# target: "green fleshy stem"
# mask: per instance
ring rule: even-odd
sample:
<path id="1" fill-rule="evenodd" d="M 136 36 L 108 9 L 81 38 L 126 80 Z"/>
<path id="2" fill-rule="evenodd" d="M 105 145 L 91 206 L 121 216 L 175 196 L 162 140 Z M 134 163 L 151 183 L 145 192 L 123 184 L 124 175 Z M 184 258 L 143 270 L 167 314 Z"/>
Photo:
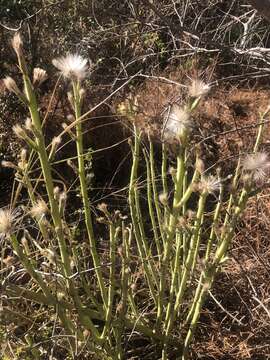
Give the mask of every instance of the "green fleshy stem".
<path id="1" fill-rule="evenodd" d="M 114 301 L 115 287 L 115 275 L 116 253 L 116 241 L 118 237 L 120 229 L 119 227 L 117 228 L 112 224 L 110 224 L 110 272 L 109 281 L 108 300 L 108 304 L 106 312 L 105 321 L 105 323 L 101 337 L 101 338 L 105 340 L 106 336 L 109 336 L 110 326 L 111 328 L 112 314 Z"/>
<path id="2" fill-rule="evenodd" d="M 71 270 L 68 252 L 63 230 L 61 217 L 57 201 L 54 197 L 54 189 L 51 168 L 48 158 L 45 145 L 44 137 L 42 133 L 42 128 L 41 121 L 39 116 L 36 98 L 32 85 L 26 71 L 23 73 L 23 77 L 26 95 L 29 103 L 29 109 L 31 116 L 32 122 L 35 128 L 35 132 L 37 149 L 44 178 L 50 205 L 51 213 L 59 245 L 63 268 L 64 273 L 67 280 L 67 284 L 74 301 L 76 307 L 82 324 L 88 328 L 97 341 L 99 341 L 99 335 L 95 327 L 90 318 L 86 316 L 76 290 L 72 282 L 69 278 L 71 274 Z"/>
<path id="3" fill-rule="evenodd" d="M 45 183 L 50 205 L 52 219 L 53 219 L 55 229 L 58 239 L 61 257 L 64 269 L 65 276 L 68 277 L 71 273 L 69 257 L 63 231 L 61 217 L 59 211 L 57 202 L 54 197 L 54 188 L 52 176 L 51 172 L 51 168 L 46 151 L 44 139 L 42 132 L 40 117 L 39 116 L 37 103 L 35 95 L 33 91 L 32 85 L 27 75 L 23 74 L 23 76 L 25 87 L 26 95 L 29 102 L 29 109 L 31 116 L 32 122 L 36 130 L 36 144 Z"/>
<path id="4" fill-rule="evenodd" d="M 249 196 L 248 190 L 244 188 L 242 191 L 238 204 L 235 209 L 231 223 L 223 239 L 217 249 L 214 257 L 213 264 L 207 268 L 203 276 L 201 291 L 195 306 L 193 316 L 190 325 L 190 327 L 185 340 L 183 353 L 182 360 L 184 360 L 187 354 L 188 349 L 196 328 L 201 311 L 203 305 L 207 294 L 212 285 L 220 265 L 226 254 L 232 239 L 235 232 L 235 228 L 237 221 L 244 210 Z"/>
<path id="5" fill-rule="evenodd" d="M 223 187 L 222 186 L 220 193 L 218 202 L 215 209 L 211 230 L 207 244 L 207 247 L 205 255 L 204 262 L 207 265 L 209 261 L 211 251 L 213 242 L 216 236 L 215 233 L 216 233 L 216 229 L 215 228 L 218 222 L 222 204 L 223 191 Z M 195 308 L 200 295 L 201 290 L 203 283 L 203 273 L 201 273 L 199 281 L 192 301 L 192 305 L 191 306 L 188 314 L 185 323 L 189 323 L 191 321 L 194 311 Z"/>
<path id="6" fill-rule="evenodd" d="M 191 181 L 184 194 L 181 193 L 179 188 L 175 193 L 173 204 L 173 212 L 170 217 L 170 227 L 168 233 L 167 243 L 165 249 L 171 247 L 171 243 L 173 238 L 175 234 L 176 225 L 179 214 L 181 210 L 185 205 L 194 191 L 194 185 L 197 181 L 199 177 L 199 172 L 196 167 Z M 160 283 L 160 293 L 159 297 L 161 300 L 161 305 L 158 312 L 157 317 L 157 322 L 160 322 L 163 311 L 164 293 L 165 273 L 164 264 L 168 265 L 169 251 L 164 254 L 163 262 L 162 267 L 163 265 L 163 270 L 161 270 Z M 177 190 L 178 186 L 182 189 L 185 169 L 184 160 L 183 157 L 181 161 L 179 158 L 178 163 L 179 167 L 177 173 L 175 186 Z"/>
<path id="7" fill-rule="evenodd" d="M 135 143 L 132 149 L 133 155 L 133 159 L 130 178 L 129 189 L 129 203 L 133 229 L 135 237 L 138 247 L 139 255 L 142 262 L 148 284 L 151 295 L 156 305 L 157 305 L 157 300 L 155 292 L 155 288 L 153 279 L 150 266 L 148 256 L 147 250 L 145 247 L 147 242 L 142 237 L 141 230 L 139 224 L 141 220 L 140 215 L 138 212 L 138 204 L 137 179 L 137 173 L 139 160 L 140 150 L 140 140 L 141 134 L 138 134 L 136 126 L 134 126 L 134 131 Z"/>
<path id="8" fill-rule="evenodd" d="M 21 262 L 27 271 L 37 284 L 39 285 L 48 301 L 53 304 L 55 303 L 55 300 L 53 295 L 52 295 L 50 290 L 46 284 L 43 280 L 40 274 L 37 273 L 34 268 L 33 265 L 26 255 L 25 255 L 23 250 L 17 239 L 16 235 L 15 234 L 11 234 L 10 236 L 10 240 L 13 248 L 18 256 Z"/>
<path id="9" fill-rule="evenodd" d="M 166 237 L 163 230 L 164 220 L 162 216 L 161 208 L 160 207 L 158 193 L 156 183 L 155 165 L 154 156 L 154 149 L 153 144 L 149 136 L 150 152 L 150 157 L 149 155 L 150 163 L 150 173 L 152 185 L 153 195 L 153 199 L 155 207 L 158 222 L 158 226 L 160 230 L 160 233 L 163 244 L 163 246 L 165 245 Z M 161 252 L 161 247 L 160 250 Z"/>
<path id="10" fill-rule="evenodd" d="M 148 160 L 146 152 L 144 150 L 145 164 L 146 162 L 147 180 L 147 199 L 148 207 L 151 223 L 151 228 L 153 231 L 154 239 L 157 251 L 159 258 L 161 257 L 161 252 L 162 252 L 159 235 L 158 231 L 158 227 L 154 211 L 153 204 L 153 194 L 151 182 L 151 178 L 149 160 Z"/>
<path id="11" fill-rule="evenodd" d="M 97 251 L 96 242 L 93 229 L 91 214 L 90 203 L 88 193 L 85 171 L 84 161 L 83 154 L 83 140 L 82 125 L 79 121 L 76 126 L 76 134 L 77 136 L 76 143 L 78 159 L 78 166 L 80 185 L 81 194 L 84 208 L 85 216 L 85 221 L 89 240 L 91 253 L 100 290 L 105 308 L 107 308 L 108 304 L 108 298 L 101 270 L 101 265 L 99 256 Z M 74 110 L 75 108 L 75 118 L 78 119 L 81 117 L 81 110 L 80 87 L 80 83 L 73 82 Z"/>
<path id="12" fill-rule="evenodd" d="M 188 253 L 186 261 L 184 266 L 184 270 L 182 275 L 179 290 L 176 297 L 174 306 L 174 308 L 172 302 L 167 308 L 165 323 L 166 330 L 165 335 L 166 339 L 168 337 L 172 328 L 178 311 L 181 305 L 184 293 L 185 293 L 187 283 L 192 267 L 193 262 L 196 255 L 196 246 L 200 229 L 202 217 L 203 217 L 205 204 L 207 196 L 207 192 L 203 191 L 201 195 L 199 200 L 195 226 L 194 232 L 192 236 Z"/>
<path id="13" fill-rule="evenodd" d="M 185 170 L 184 155 L 183 149 L 181 146 L 180 152 L 177 158 L 177 169 L 175 187 L 173 205 L 173 210 L 170 216 L 167 236 L 165 242 L 164 254 L 161 260 L 160 281 L 159 306 L 157 314 L 157 327 L 161 322 L 163 313 L 164 295 L 165 289 L 166 275 L 172 248 L 172 242 L 175 236 L 175 232 L 179 210 L 174 207 L 179 203 L 182 196 L 183 183 L 183 179 Z"/>

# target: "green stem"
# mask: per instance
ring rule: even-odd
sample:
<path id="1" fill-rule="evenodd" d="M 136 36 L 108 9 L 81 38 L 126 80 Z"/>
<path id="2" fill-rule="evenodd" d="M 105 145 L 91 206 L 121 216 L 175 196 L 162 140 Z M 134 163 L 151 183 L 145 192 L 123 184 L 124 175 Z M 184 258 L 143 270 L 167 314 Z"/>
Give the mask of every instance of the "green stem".
<path id="1" fill-rule="evenodd" d="M 115 274 L 116 252 L 116 240 L 118 237 L 118 233 L 119 235 L 120 228 L 115 228 L 114 224 L 110 224 L 110 272 L 109 281 L 108 300 L 107 309 L 105 319 L 105 323 L 103 331 L 101 337 L 103 340 L 108 334 L 110 329 L 112 317 L 113 304 L 114 300 L 115 286 Z"/>
<path id="2" fill-rule="evenodd" d="M 82 125 L 79 121 L 76 126 L 76 133 L 77 137 L 76 142 L 78 161 L 78 168 L 81 194 L 84 208 L 85 218 L 85 222 L 87 230 L 89 240 L 90 244 L 90 249 L 100 290 L 105 308 L 107 307 L 108 299 L 103 277 L 101 272 L 100 259 L 97 250 L 94 234 L 91 215 L 90 201 L 89 201 L 85 170 L 83 152 L 83 140 Z M 80 84 L 73 82 L 73 91 L 74 101 L 75 117 L 77 121 L 81 116 L 81 109 L 80 88 Z"/>
<path id="3" fill-rule="evenodd" d="M 220 243 L 216 251 L 213 261 L 213 265 L 208 265 L 203 276 L 203 278 L 199 296 L 197 296 L 196 306 L 194 308 L 192 319 L 190 325 L 190 327 L 185 340 L 184 347 L 183 355 L 182 359 L 184 360 L 195 331 L 201 311 L 201 309 L 205 301 L 206 296 L 208 292 L 211 287 L 217 273 L 220 265 L 223 259 L 227 252 L 229 246 L 231 242 L 233 236 L 235 232 L 235 228 L 237 221 L 244 210 L 248 199 L 248 191 L 244 188 L 241 193 L 238 203 L 234 211 L 231 223 L 223 239 Z"/>
<path id="4" fill-rule="evenodd" d="M 40 274 L 37 273 L 34 268 L 33 265 L 29 259 L 24 253 L 23 249 L 19 243 L 15 234 L 10 234 L 10 239 L 12 246 L 20 260 L 23 265 L 27 271 L 30 275 L 40 287 L 42 290 L 47 299 L 53 304 L 55 301 L 54 297 L 51 293 L 45 282 L 43 280 Z"/>
<path id="5" fill-rule="evenodd" d="M 217 226 L 220 213 L 222 204 L 223 191 L 223 187 L 221 187 L 218 203 L 217 203 L 214 214 L 213 219 L 211 230 L 207 244 L 207 247 L 204 260 L 205 266 L 209 266 L 207 265 L 208 263 L 210 258 L 210 254 L 212 249 L 212 245 L 214 240 L 216 236 L 216 226 Z M 200 276 L 199 282 L 196 289 L 192 302 L 192 304 L 189 311 L 185 322 L 188 323 L 190 322 L 194 313 L 195 309 L 196 306 L 199 299 L 201 290 L 203 283 L 203 272 Z"/>
<path id="6" fill-rule="evenodd" d="M 144 229 L 143 219 L 140 205 L 139 196 L 140 198 L 140 193 L 137 186 L 134 187 L 135 193 L 135 205 L 137 216 L 139 229 L 140 231 L 142 245 L 144 254 L 145 254 L 147 263 L 151 277 L 157 287 L 158 284 L 158 279 L 157 281 L 156 271 L 153 264 L 153 256 L 150 248 L 147 241 Z"/>
<path id="7" fill-rule="evenodd" d="M 167 175 L 167 150 L 166 145 L 163 141 L 162 148 L 162 165 L 161 170 L 162 178 L 163 192 L 164 194 L 168 194 L 168 190 Z M 166 207 L 164 213 L 164 219 L 167 219 L 168 215 L 168 211 Z"/>
<path id="8" fill-rule="evenodd" d="M 133 149 L 133 159 L 130 179 L 129 188 L 129 204 L 135 238 L 138 246 L 139 255 L 142 262 L 148 284 L 151 295 L 156 305 L 157 305 L 157 302 L 153 280 L 153 271 L 149 270 L 150 263 L 149 263 L 147 250 L 145 247 L 146 245 L 145 238 L 142 238 L 141 229 L 139 224 L 141 224 L 141 215 L 138 211 L 138 204 L 137 179 L 137 174 L 138 166 L 140 151 L 140 138 L 141 134 L 138 134 L 137 131 L 136 126 L 134 126 L 135 144 Z"/>
<path id="9" fill-rule="evenodd" d="M 147 196 L 148 208 L 151 221 L 151 229 L 153 230 L 155 245 L 156 243 L 156 247 L 159 258 L 160 260 L 161 254 L 161 247 L 157 224 L 154 212 L 153 203 L 153 195 L 151 183 L 151 175 L 149 161 L 146 153 L 144 150 L 144 155 L 146 164 L 147 176 Z"/>
<path id="10" fill-rule="evenodd" d="M 185 263 L 179 290 L 177 294 L 174 306 L 168 306 L 166 316 L 165 322 L 166 332 L 166 336 L 167 338 L 171 330 L 177 313 L 181 305 L 184 293 L 186 288 L 187 280 L 188 280 L 194 259 L 196 256 L 196 246 L 198 241 L 198 237 L 201 225 L 201 221 L 203 216 L 206 198 L 207 196 L 207 192 L 203 192 L 200 197 L 198 205 L 198 210 L 197 212 L 195 226 L 193 234 L 191 238 L 190 245 L 187 258 Z"/>
<path id="11" fill-rule="evenodd" d="M 68 277 L 71 273 L 69 257 L 63 231 L 61 217 L 59 211 L 57 202 L 54 197 L 54 188 L 50 164 L 48 160 L 44 139 L 42 132 L 41 123 L 38 111 L 37 101 L 29 78 L 26 74 L 23 74 L 24 81 L 26 94 L 29 104 L 29 109 L 31 116 L 32 121 L 34 126 L 36 130 L 36 143 L 42 170 L 50 205 L 52 220 L 53 218 L 54 225 L 58 240 L 62 262 L 63 263 L 65 276 Z"/>
<path id="12" fill-rule="evenodd" d="M 179 210 L 175 206 L 179 203 L 182 196 L 183 184 L 183 179 L 185 170 L 184 155 L 184 150 L 182 147 L 179 154 L 177 158 L 177 170 L 175 186 L 173 205 L 173 210 L 169 220 L 168 231 L 166 238 L 164 253 L 162 260 L 161 266 L 160 281 L 160 295 L 159 293 L 160 305 L 157 314 L 157 325 L 159 325 L 161 321 L 163 313 L 164 296 L 167 270 L 169 265 L 169 261 L 172 248 L 172 242 L 175 236 L 175 232 Z"/>
<path id="13" fill-rule="evenodd" d="M 162 214 L 160 207 L 156 182 L 155 166 L 154 155 L 154 149 L 153 144 L 149 136 L 150 152 L 150 157 L 149 155 L 150 160 L 150 170 L 151 178 L 153 193 L 153 197 L 156 213 L 157 215 L 158 225 L 163 243 L 164 245 L 165 243 L 165 235 L 163 230 L 164 226 Z"/>

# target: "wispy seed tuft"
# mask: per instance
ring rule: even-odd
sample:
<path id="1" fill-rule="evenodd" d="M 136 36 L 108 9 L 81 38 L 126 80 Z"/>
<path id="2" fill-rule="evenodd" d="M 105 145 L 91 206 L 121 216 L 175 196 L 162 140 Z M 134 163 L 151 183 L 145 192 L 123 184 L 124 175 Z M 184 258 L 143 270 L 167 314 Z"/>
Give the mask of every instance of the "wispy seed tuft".
<path id="1" fill-rule="evenodd" d="M 0 209 L 0 237 L 2 237 L 11 234 L 13 230 L 14 223 L 16 218 L 16 213 L 9 209 Z"/>
<path id="2" fill-rule="evenodd" d="M 67 54 L 66 57 L 61 57 L 53 60 L 52 62 L 55 67 L 59 70 L 60 70 L 63 76 L 71 80 L 82 80 L 86 77 L 88 68 L 87 63 L 87 59 L 85 59 L 79 55 L 77 54 Z"/>
<path id="3" fill-rule="evenodd" d="M 208 175 L 210 176 L 204 176 L 202 177 L 200 182 L 199 187 L 200 190 L 209 194 L 212 194 L 220 190 L 221 185 L 221 181 L 219 179 L 212 175 Z"/>
<path id="4" fill-rule="evenodd" d="M 167 122 L 165 126 L 165 137 L 168 139 L 178 137 L 180 136 L 185 132 L 189 131 L 192 125 L 190 117 L 190 113 L 184 108 L 176 104 L 174 104 L 168 116 Z"/>
<path id="5" fill-rule="evenodd" d="M 188 90 L 189 90 L 189 95 L 192 97 L 196 98 L 201 97 L 205 95 L 210 91 L 211 87 L 207 84 L 202 81 L 203 80 L 198 79 L 194 79 L 191 83 Z"/>
<path id="6" fill-rule="evenodd" d="M 31 211 L 31 215 L 38 220 L 40 220 L 45 216 L 48 211 L 48 208 L 46 203 L 43 199 L 39 199 L 32 207 L 30 213 Z"/>
<path id="7" fill-rule="evenodd" d="M 262 153 L 251 154 L 253 155 L 247 155 L 245 159 L 243 160 L 242 164 L 244 171 L 250 173 L 255 181 L 265 181 L 266 178 L 269 173 L 270 167 L 270 162 L 266 153 L 260 152 Z"/>

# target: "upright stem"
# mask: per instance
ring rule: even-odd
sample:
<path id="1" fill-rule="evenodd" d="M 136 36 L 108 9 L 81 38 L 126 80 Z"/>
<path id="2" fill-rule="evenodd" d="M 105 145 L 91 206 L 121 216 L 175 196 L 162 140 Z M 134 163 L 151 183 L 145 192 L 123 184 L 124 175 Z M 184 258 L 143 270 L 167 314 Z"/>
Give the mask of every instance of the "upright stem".
<path id="1" fill-rule="evenodd" d="M 134 125 L 135 143 L 133 150 L 133 159 L 129 187 L 129 203 L 134 233 L 138 248 L 139 253 L 143 266 L 151 295 L 156 305 L 157 305 L 157 298 L 156 298 L 154 282 L 153 273 L 154 272 L 148 257 L 145 240 L 141 233 L 141 215 L 138 211 L 138 203 L 137 178 L 137 173 L 139 160 L 140 148 L 140 138 L 141 134 L 138 134 L 136 127 Z"/>
<path id="2" fill-rule="evenodd" d="M 249 196 L 248 191 L 245 187 L 241 193 L 238 203 L 235 208 L 233 214 L 231 222 L 227 232 L 226 232 L 215 253 L 212 265 L 206 264 L 206 271 L 202 274 L 200 289 L 198 288 L 199 296 L 197 293 L 197 300 L 193 310 L 193 314 L 188 332 L 185 340 L 183 353 L 182 360 L 184 360 L 195 331 L 201 311 L 203 305 L 208 291 L 211 287 L 217 273 L 219 269 L 220 264 L 226 254 L 232 238 L 234 234 L 237 221 L 242 213 L 246 205 Z"/>
<path id="3" fill-rule="evenodd" d="M 190 245 L 181 280 L 180 286 L 178 291 L 173 309 L 171 303 L 169 307 L 168 305 L 165 322 L 166 330 L 166 337 L 168 336 L 171 330 L 177 313 L 180 307 L 182 300 L 186 287 L 187 282 L 192 266 L 194 259 L 197 254 L 196 253 L 197 244 L 202 220 L 207 193 L 203 192 L 200 197 L 198 205 L 198 209 L 196 217 L 194 232 L 191 238 Z"/>
<path id="4" fill-rule="evenodd" d="M 163 245 L 165 245 L 165 235 L 163 229 L 164 221 L 164 217 L 162 217 L 162 214 L 159 202 L 158 195 L 157 184 L 156 186 L 157 181 L 155 169 L 154 154 L 154 149 L 153 144 L 149 136 L 150 152 L 150 157 L 149 155 L 150 161 L 150 173 L 152 185 L 153 193 L 153 198 L 157 217 L 161 238 L 163 242 Z"/>
<path id="5" fill-rule="evenodd" d="M 54 188 L 50 164 L 48 158 L 45 145 L 41 124 L 36 98 L 30 81 L 28 75 L 23 74 L 24 81 L 26 94 L 29 104 L 29 109 L 31 116 L 32 122 L 35 128 L 36 132 L 36 143 L 37 147 L 43 175 L 45 182 L 46 187 L 50 205 L 51 213 L 54 225 L 58 240 L 62 262 L 63 264 L 65 276 L 68 277 L 71 273 L 69 257 L 63 231 L 62 222 L 57 202 L 54 196 Z"/>
<path id="6" fill-rule="evenodd" d="M 175 236 L 175 232 L 177 221 L 177 216 L 180 210 L 175 207 L 180 201 L 182 196 L 183 184 L 183 179 L 185 170 L 184 155 L 184 150 L 181 146 L 179 154 L 177 158 L 177 170 L 175 186 L 173 205 L 172 213 L 169 219 L 168 230 L 165 243 L 164 254 L 162 259 L 160 279 L 160 292 L 159 296 L 160 300 L 160 304 L 157 315 L 157 324 L 159 324 L 162 318 L 163 313 L 164 295 L 165 289 L 166 275 L 169 264 L 169 260 L 172 248 L 172 242 Z"/>
<path id="7" fill-rule="evenodd" d="M 151 228 L 153 232 L 155 242 L 157 251 L 159 258 L 160 259 L 162 251 L 160 241 L 156 219 L 153 206 L 153 194 L 151 182 L 151 174 L 149 162 L 146 152 L 144 152 L 145 162 L 146 162 L 147 178 L 147 196 L 148 208 L 151 221 Z"/>
<path id="8" fill-rule="evenodd" d="M 105 308 L 107 307 L 108 303 L 108 298 L 101 270 L 100 263 L 100 259 L 97 251 L 92 222 L 91 213 L 90 203 L 89 199 L 86 179 L 84 162 L 83 139 L 82 126 L 81 122 L 77 122 L 76 129 L 76 134 L 77 136 L 76 143 L 78 159 L 78 168 L 81 194 L 83 203 L 85 216 L 85 220 L 88 236 L 90 244 L 90 249 L 100 290 Z M 80 83 L 74 81 L 73 84 L 74 106 L 76 121 L 81 117 L 81 108 L 80 87 Z"/>
<path id="9" fill-rule="evenodd" d="M 110 224 L 110 264 L 111 262 L 110 269 L 109 283 L 108 298 L 108 303 L 105 320 L 105 323 L 102 335 L 100 336 L 104 339 L 109 333 L 112 317 L 113 304 L 115 289 L 115 274 L 116 252 L 116 240 L 118 236 L 120 229 L 119 227 L 115 228 L 114 224 Z"/>

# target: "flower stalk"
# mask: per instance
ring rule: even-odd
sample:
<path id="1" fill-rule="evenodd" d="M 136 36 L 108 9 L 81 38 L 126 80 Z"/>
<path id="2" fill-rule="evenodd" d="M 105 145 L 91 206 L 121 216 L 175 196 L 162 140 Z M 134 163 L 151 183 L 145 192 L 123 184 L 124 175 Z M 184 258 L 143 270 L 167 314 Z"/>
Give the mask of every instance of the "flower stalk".
<path id="1" fill-rule="evenodd" d="M 83 140 L 82 123 L 78 120 L 76 127 L 76 142 L 78 161 L 78 169 L 80 184 L 80 188 L 84 210 L 85 218 L 85 222 L 89 239 L 90 249 L 93 259 L 96 274 L 103 301 L 105 308 L 107 308 L 108 301 L 108 297 L 104 282 L 103 276 L 102 275 L 99 256 L 97 251 L 96 242 L 94 234 L 91 214 L 90 201 L 89 201 L 87 184 L 85 170 L 84 157 Z M 82 100 L 80 94 L 80 90 L 81 90 L 79 81 L 73 81 L 73 96 L 74 100 L 75 120 L 80 119 L 81 115 L 81 108 Z"/>

